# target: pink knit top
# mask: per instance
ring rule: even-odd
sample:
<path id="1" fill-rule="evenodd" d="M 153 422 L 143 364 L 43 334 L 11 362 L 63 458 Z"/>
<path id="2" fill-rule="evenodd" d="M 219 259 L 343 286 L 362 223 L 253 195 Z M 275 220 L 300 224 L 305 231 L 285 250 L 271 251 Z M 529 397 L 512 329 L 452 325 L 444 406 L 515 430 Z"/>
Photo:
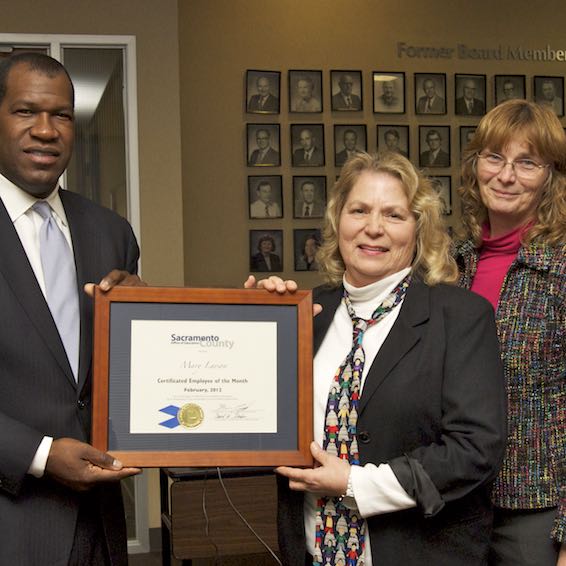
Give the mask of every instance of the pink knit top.
<path id="1" fill-rule="evenodd" d="M 505 276 L 516 257 L 521 244 L 521 236 L 527 227 L 522 226 L 504 235 L 494 238 L 489 238 L 489 226 L 484 223 L 483 232 L 477 271 L 472 283 L 471 290 L 479 294 L 491 302 L 494 308 L 497 309 L 498 300 Z"/>

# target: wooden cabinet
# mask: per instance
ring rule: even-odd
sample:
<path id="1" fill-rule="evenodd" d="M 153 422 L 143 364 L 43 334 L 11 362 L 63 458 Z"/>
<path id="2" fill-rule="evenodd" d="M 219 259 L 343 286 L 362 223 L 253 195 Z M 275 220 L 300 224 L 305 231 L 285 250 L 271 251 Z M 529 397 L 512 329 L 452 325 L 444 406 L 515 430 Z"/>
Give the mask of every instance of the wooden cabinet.
<path id="1" fill-rule="evenodd" d="M 170 556 L 183 561 L 199 558 L 219 556 L 232 556 L 268 552 L 231 507 L 218 476 L 216 468 L 171 468 L 161 470 L 162 539 L 163 545 L 163 565 L 170 565 Z M 277 551 L 276 517 L 276 486 L 275 477 L 271 470 L 243 468 L 221 468 L 222 481 L 234 506 L 272 550 Z"/>

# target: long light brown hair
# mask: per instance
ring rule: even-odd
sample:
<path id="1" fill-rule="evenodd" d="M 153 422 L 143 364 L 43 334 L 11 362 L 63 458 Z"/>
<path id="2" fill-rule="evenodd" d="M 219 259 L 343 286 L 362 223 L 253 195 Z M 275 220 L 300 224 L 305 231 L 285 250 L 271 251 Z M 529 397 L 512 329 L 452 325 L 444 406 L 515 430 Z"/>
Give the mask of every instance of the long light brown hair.
<path id="1" fill-rule="evenodd" d="M 462 203 L 462 212 L 463 238 L 471 238 L 478 247 L 481 242 L 482 225 L 487 219 L 487 210 L 481 199 L 477 174 L 477 154 L 486 149 L 496 152 L 502 152 L 511 141 L 526 142 L 533 153 L 550 165 L 533 224 L 523 235 L 523 242 L 527 243 L 536 240 L 552 244 L 566 243 L 566 148 L 566 135 L 560 122 L 551 109 L 525 100 L 512 100 L 500 104 L 485 115 L 480 122 L 463 155 L 462 176 L 462 186 L 459 190 Z"/>

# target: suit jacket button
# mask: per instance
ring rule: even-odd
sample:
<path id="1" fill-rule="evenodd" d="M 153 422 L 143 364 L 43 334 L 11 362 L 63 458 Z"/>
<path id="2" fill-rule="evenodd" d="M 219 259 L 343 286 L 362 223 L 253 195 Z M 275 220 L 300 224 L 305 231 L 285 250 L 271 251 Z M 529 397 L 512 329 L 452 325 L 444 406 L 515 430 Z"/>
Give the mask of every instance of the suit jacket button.
<path id="1" fill-rule="evenodd" d="M 365 444 L 369 443 L 371 438 L 369 433 L 366 431 L 361 431 L 357 436 L 359 441 Z"/>
<path id="2" fill-rule="evenodd" d="M 86 405 L 84 401 L 80 400 L 78 400 L 77 404 L 79 408 L 80 409 L 84 409 Z"/>

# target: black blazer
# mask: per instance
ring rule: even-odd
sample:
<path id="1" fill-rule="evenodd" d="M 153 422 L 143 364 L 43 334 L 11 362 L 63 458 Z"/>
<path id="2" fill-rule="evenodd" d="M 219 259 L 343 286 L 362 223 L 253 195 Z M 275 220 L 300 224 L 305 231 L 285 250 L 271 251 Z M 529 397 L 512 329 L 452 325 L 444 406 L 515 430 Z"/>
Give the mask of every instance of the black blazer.
<path id="1" fill-rule="evenodd" d="M 250 267 L 251 271 L 266 272 L 277 272 L 282 271 L 282 263 L 279 255 L 273 253 L 269 253 L 271 268 L 268 267 L 264 257 L 262 253 L 257 253 L 251 257 Z"/>
<path id="2" fill-rule="evenodd" d="M 504 384 L 492 308 L 482 297 L 445 284 L 431 287 L 414 280 L 408 290 L 397 319 L 368 372 L 361 396 L 357 429 L 361 463 L 388 463 L 403 487 L 419 504 L 415 508 L 368 518 L 373 562 L 376 566 L 407 566 L 429 564 L 436 566 L 469 566 L 485 564 L 491 527 L 490 482 L 496 475 L 503 457 L 506 434 Z M 302 493 L 290 491 L 286 478 L 278 478 L 279 494 L 278 524 L 280 549 L 286 565 L 303 566 L 305 551 Z M 340 303 L 343 290 L 320 287 L 314 290 L 314 301 L 323 304 L 323 311 L 314 320 L 314 349 L 318 350 Z"/>
<path id="3" fill-rule="evenodd" d="M 295 150 L 292 157 L 292 162 L 293 166 L 320 166 L 324 165 L 324 154 L 322 149 L 317 146 L 315 146 L 309 161 L 306 161 L 304 155 L 304 150 L 300 148 Z"/>
<path id="4" fill-rule="evenodd" d="M 456 99 L 455 110 L 456 114 L 461 115 L 481 115 L 485 114 L 485 105 L 483 101 L 479 99 L 473 98 L 472 103 L 472 107 L 471 112 L 469 111 L 464 97 Z"/>
<path id="5" fill-rule="evenodd" d="M 98 281 L 114 268 L 136 272 L 139 252 L 130 224 L 116 214 L 74 193 L 60 191 L 72 237 L 79 290 L 81 318 L 80 355 L 78 385 L 75 381 L 56 327 L 18 236 L 4 206 L 0 200 L 0 311 L 2 315 L 0 336 L 0 565 L 31 564 L 67 565 L 72 545 L 79 505 L 86 496 L 92 501 L 93 512 L 101 514 L 113 565 L 126 564 L 125 524 L 119 483 L 98 486 L 87 495 L 72 491 L 46 477 L 36 479 L 26 473 L 43 436 L 69 437 L 88 442 L 90 437 L 91 415 L 92 301 L 82 290 L 85 283 Z"/>

